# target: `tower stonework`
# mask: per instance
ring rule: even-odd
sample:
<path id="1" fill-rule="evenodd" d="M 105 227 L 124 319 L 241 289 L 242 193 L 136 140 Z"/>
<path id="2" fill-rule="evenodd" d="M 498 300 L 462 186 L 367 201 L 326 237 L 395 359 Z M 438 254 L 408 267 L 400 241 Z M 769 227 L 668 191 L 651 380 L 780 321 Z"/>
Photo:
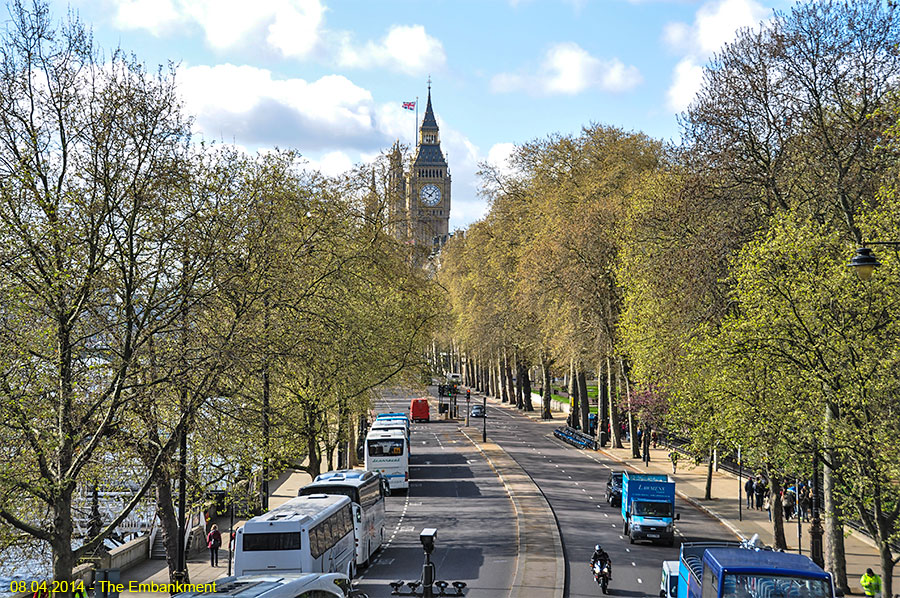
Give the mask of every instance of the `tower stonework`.
<path id="1" fill-rule="evenodd" d="M 408 238 L 412 244 L 429 251 L 440 248 L 447 241 L 449 234 L 449 218 L 451 206 L 451 178 L 448 165 L 440 146 L 439 128 L 432 107 L 429 80 L 427 103 L 424 117 L 418 132 L 418 144 L 409 170 L 406 174 L 405 196 L 408 219 Z"/>
<path id="2" fill-rule="evenodd" d="M 389 233 L 400 242 L 406 242 L 408 238 L 408 226 L 409 220 L 406 208 L 406 184 L 399 141 L 396 141 L 389 155 L 388 188 L 389 200 L 388 204 L 389 220 Z"/>

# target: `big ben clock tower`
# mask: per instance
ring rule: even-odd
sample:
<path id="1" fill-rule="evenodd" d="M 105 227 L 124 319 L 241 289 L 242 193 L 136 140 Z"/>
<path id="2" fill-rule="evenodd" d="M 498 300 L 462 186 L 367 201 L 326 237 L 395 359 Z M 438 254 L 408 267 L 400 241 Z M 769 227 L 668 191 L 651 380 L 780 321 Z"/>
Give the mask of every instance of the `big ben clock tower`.
<path id="1" fill-rule="evenodd" d="M 417 246 L 429 249 L 440 247 L 447 241 L 449 230 L 449 216 L 451 203 L 451 179 L 448 168 L 448 164 L 441 150 L 438 126 L 433 112 L 430 91 L 431 83 L 429 78 L 427 104 L 424 117 L 418 132 L 418 144 L 406 182 L 406 209 L 409 220 L 409 239 Z"/>

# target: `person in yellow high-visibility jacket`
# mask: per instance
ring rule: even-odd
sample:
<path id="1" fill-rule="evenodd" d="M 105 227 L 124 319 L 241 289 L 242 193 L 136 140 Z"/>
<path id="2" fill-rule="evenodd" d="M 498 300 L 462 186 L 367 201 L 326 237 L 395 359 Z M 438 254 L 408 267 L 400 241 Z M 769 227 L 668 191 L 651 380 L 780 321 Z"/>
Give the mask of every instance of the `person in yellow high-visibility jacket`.
<path id="1" fill-rule="evenodd" d="M 881 592 L 881 580 L 879 576 L 875 574 L 871 568 L 868 568 L 863 576 L 862 576 L 860 581 L 864 592 L 866 596 L 873 597 L 880 596 Z"/>

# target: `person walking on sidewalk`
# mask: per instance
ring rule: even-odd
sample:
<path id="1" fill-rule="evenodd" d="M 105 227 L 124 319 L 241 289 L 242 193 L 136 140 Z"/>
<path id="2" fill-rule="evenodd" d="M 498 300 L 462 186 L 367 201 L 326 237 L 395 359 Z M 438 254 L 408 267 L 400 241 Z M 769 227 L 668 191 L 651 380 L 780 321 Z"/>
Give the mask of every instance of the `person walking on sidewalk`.
<path id="1" fill-rule="evenodd" d="M 210 550 L 211 566 L 214 567 L 218 567 L 218 552 L 222 542 L 221 532 L 218 529 L 217 525 L 213 524 L 211 529 L 207 536 L 207 543 Z"/>
<path id="2" fill-rule="evenodd" d="M 673 474 L 675 474 L 677 470 L 677 464 L 679 456 L 677 450 L 673 449 L 669 454 L 672 464 L 673 470 Z"/>
<path id="3" fill-rule="evenodd" d="M 872 568 L 868 568 L 865 573 L 861 578 L 860 582 L 866 596 L 873 598 L 881 596 L 881 578 L 873 572 Z"/>
<path id="4" fill-rule="evenodd" d="M 763 510 L 763 501 L 767 493 L 767 484 L 761 476 L 757 476 L 757 478 L 754 484 L 754 490 L 756 501 L 756 510 Z"/>
<path id="5" fill-rule="evenodd" d="M 746 494 L 746 502 L 748 510 L 753 508 L 754 494 L 754 480 L 751 474 L 744 485 L 744 489 Z"/>

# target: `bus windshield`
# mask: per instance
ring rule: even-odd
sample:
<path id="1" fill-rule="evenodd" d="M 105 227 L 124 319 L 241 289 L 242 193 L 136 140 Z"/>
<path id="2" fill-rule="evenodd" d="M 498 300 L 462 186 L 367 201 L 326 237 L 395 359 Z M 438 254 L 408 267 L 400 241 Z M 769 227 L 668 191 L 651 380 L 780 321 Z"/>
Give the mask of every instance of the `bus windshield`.
<path id="1" fill-rule="evenodd" d="M 343 495 L 348 497 L 353 502 L 360 504 L 359 490 L 355 487 L 344 485 L 328 485 L 316 484 L 318 485 L 308 486 L 301 489 L 299 495 L 325 494 L 330 495 Z"/>
<path id="2" fill-rule="evenodd" d="M 723 582 L 722 598 L 831 598 L 832 594 L 830 584 L 825 580 L 799 577 L 759 574 L 732 574 L 726 572 Z"/>
<path id="3" fill-rule="evenodd" d="M 658 502 L 638 502 L 634 504 L 634 515 L 645 517 L 672 517 L 672 506 L 670 503 Z"/>
<path id="4" fill-rule="evenodd" d="M 371 439 L 367 441 L 368 453 L 370 457 L 399 456 L 403 455 L 404 443 L 402 439 Z"/>

